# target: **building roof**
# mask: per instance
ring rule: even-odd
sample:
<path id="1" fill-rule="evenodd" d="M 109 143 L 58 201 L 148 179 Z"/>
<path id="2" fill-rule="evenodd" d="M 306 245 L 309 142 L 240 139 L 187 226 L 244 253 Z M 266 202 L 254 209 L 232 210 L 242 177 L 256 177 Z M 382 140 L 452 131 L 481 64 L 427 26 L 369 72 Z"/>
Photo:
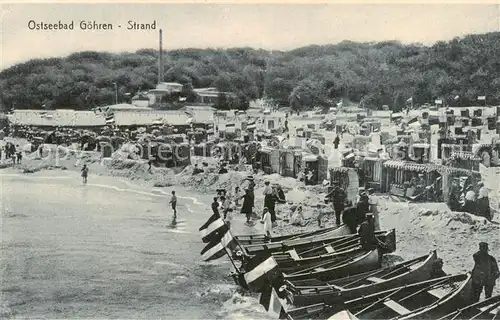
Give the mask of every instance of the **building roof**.
<path id="1" fill-rule="evenodd" d="M 217 88 L 213 87 L 209 87 L 207 88 L 196 88 L 192 90 L 195 92 L 218 92 Z"/>
<path id="2" fill-rule="evenodd" d="M 15 125 L 42 126 L 51 126 L 58 127 L 56 126 L 69 127 L 80 127 L 103 126 L 105 125 L 105 121 L 104 117 L 97 116 L 93 111 L 58 110 L 45 111 L 41 110 L 15 110 L 12 114 L 8 116 L 10 122 Z"/>
<path id="3" fill-rule="evenodd" d="M 101 107 L 101 109 L 105 109 L 109 107 L 110 109 L 115 110 L 123 110 L 138 111 L 142 111 L 153 110 L 152 108 L 146 107 L 142 107 L 130 104 L 122 103 L 123 104 L 108 105 L 110 106 Z"/>
<path id="4" fill-rule="evenodd" d="M 147 96 L 147 95 L 143 93 L 140 93 L 135 95 L 130 99 L 133 100 L 145 100 L 149 101 L 150 100 Z"/>
<path id="5" fill-rule="evenodd" d="M 151 125 L 157 123 L 163 123 L 175 126 L 182 126 L 190 124 L 190 117 L 193 123 L 207 123 L 213 121 L 210 119 L 206 119 L 204 114 L 200 115 L 195 113 L 192 118 L 183 111 L 177 110 L 152 110 L 150 111 L 133 113 L 128 111 L 119 111 L 114 113 L 115 124 L 119 126 L 140 125 Z"/>
<path id="6" fill-rule="evenodd" d="M 141 125 L 151 125 L 160 122 L 176 126 L 184 125 L 188 125 L 188 116 L 182 112 L 174 111 L 156 111 L 136 113 L 128 112 L 120 112 L 122 111 L 114 113 L 115 125 L 121 126 Z"/>
<path id="7" fill-rule="evenodd" d="M 166 86 L 183 86 L 182 84 L 174 82 L 160 82 L 157 86 L 165 85 Z"/>

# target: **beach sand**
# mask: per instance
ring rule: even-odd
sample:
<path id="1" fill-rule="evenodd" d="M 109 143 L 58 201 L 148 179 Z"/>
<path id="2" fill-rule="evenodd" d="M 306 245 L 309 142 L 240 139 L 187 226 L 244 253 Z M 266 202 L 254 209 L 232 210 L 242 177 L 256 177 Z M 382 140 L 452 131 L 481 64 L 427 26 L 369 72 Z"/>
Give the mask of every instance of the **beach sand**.
<path id="1" fill-rule="evenodd" d="M 412 204 L 383 194 L 380 198 L 380 216 L 382 229 L 397 229 L 397 251 L 387 259 L 395 260 L 410 259 L 436 249 L 439 257 L 443 258 L 445 271 L 452 273 L 471 271 L 473 265 L 472 254 L 477 251 L 479 241 L 489 242 L 492 256 L 500 258 L 500 234 L 498 224 L 489 222 L 482 218 L 465 213 L 452 212 L 443 204 L 436 203 Z M 234 187 L 242 184 L 249 173 L 231 171 L 227 174 L 203 173 L 192 177 L 190 166 L 181 172 L 163 168 L 153 168 L 152 174 L 148 172 L 146 161 L 124 160 L 119 157 L 101 160 L 99 154 L 94 152 L 74 152 L 61 148 L 55 153 L 56 147 L 46 147 L 52 154 L 42 159 L 25 157 L 23 163 L 4 170 L 4 172 L 22 172 L 28 175 L 39 171 L 58 170 L 79 171 L 84 162 L 90 168 L 89 184 L 95 176 L 110 176 L 124 178 L 143 188 L 168 191 L 180 187 L 193 198 L 214 196 L 217 189 L 234 190 Z M 305 217 L 310 219 L 308 226 L 303 228 L 291 226 L 281 219 L 290 213 L 290 204 L 277 205 L 277 212 L 279 216 L 278 227 L 273 230 L 276 234 L 289 233 L 318 228 L 315 218 L 319 214 L 315 204 L 323 201 L 326 191 L 326 187 L 316 186 L 305 186 L 294 179 L 282 177 L 276 174 L 266 175 L 259 174 L 254 176 L 256 184 L 256 212 L 261 212 L 263 205 L 262 193 L 265 180 L 282 185 L 288 201 L 303 205 Z M 220 282 L 221 288 L 212 290 L 223 290 L 226 294 L 230 294 L 231 298 L 222 304 L 219 313 L 221 318 L 248 319 L 267 318 L 258 304 L 256 295 L 245 293 L 225 282 Z M 243 217 L 237 214 L 235 225 L 237 233 L 260 233 L 260 223 L 253 229 L 243 225 Z M 326 226 L 332 226 L 334 217 L 326 217 Z M 208 211 L 204 215 L 209 216 L 209 199 L 205 204 Z M 194 157 L 193 162 L 202 161 Z M 500 293 L 498 286 L 494 291 Z"/>

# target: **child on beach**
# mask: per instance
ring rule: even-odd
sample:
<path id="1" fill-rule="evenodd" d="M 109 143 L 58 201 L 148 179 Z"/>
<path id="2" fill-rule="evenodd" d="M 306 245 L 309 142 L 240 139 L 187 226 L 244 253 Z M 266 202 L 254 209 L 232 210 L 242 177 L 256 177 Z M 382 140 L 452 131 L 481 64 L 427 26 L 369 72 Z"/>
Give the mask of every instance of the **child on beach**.
<path id="1" fill-rule="evenodd" d="M 84 164 L 81 170 L 81 177 L 82 175 L 83 183 L 86 184 L 87 182 L 88 172 L 89 170 L 86 164 Z"/>
<path id="2" fill-rule="evenodd" d="M 172 195 L 171 199 L 169 203 L 170 203 L 174 212 L 173 221 L 172 220 L 172 225 L 175 225 L 176 223 L 177 213 L 176 208 L 177 198 L 175 194 L 175 191 L 171 191 Z"/>
<path id="3" fill-rule="evenodd" d="M 264 232 L 267 236 L 271 236 L 272 228 L 271 214 L 270 213 L 268 208 L 266 206 L 263 210 L 263 215 L 261 221 L 260 221 L 264 226 L 263 230 Z"/>
<path id="4" fill-rule="evenodd" d="M 225 220 L 226 225 L 230 228 L 231 226 L 231 222 L 233 219 L 233 209 L 231 208 L 229 208 L 226 215 Z"/>

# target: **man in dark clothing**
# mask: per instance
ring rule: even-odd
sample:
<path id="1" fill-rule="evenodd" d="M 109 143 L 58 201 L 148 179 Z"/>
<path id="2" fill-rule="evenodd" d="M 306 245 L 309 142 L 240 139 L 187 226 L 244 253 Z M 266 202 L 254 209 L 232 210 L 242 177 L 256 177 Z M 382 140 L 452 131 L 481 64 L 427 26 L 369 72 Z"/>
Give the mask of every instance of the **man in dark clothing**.
<path id="1" fill-rule="evenodd" d="M 341 223 L 341 216 L 342 212 L 344 209 L 346 199 L 346 195 L 344 191 L 337 185 L 336 184 L 333 190 L 328 196 L 333 198 L 333 203 L 336 219 L 336 224 L 338 227 Z"/>
<path id="2" fill-rule="evenodd" d="M 357 222 L 358 218 L 357 207 L 353 206 L 351 202 L 347 203 L 347 208 L 343 211 L 342 218 L 342 222 L 346 225 L 347 225 L 351 232 L 351 234 L 356 234 L 357 230 Z"/>
<path id="3" fill-rule="evenodd" d="M 474 302 L 479 302 L 481 293 L 484 286 L 485 296 L 486 299 L 491 297 L 495 283 L 498 278 L 500 274 L 498 266 L 496 259 L 492 256 L 488 254 L 488 244 L 482 241 L 479 245 L 479 251 L 474 254 L 473 257 L 475 263 L 474 267 L 472 271 L 472 293 Z"/>
<path id="4" fill-rule="evenodd" d="M 218 198 L 216 197 L 213 198 L 213 203 L 211 205 L 212 210 L 214 214 L 215 215 L 220 218 L 219 209 L 218 211 L 219 205 Z"/>
<path id="5" fill-rule="evenodd" d="M 358 225 L 362 223 L 366 218 L 366 214 L 370 211 L 369 198 L 367 194 L 363 191 L 360 195 L 360 198 L 357 204 L 357 214 L 358 218 L 357 223 Z"/>
<path id="6" fill-rule="evenodd" d="M 375 236 L 374 224 L 373 219 L 373 215 L 369 213 L 366 217 L 368 218 L 361 224 L 359 228 L 358 233 L 360 237 L 360 242 L 363 249 L 368 250 L 372 250 L 376 248 L 378 243 L 378 241 Z"/>
<path id="7" fill-rule="evenodd" d="M 338 149 L 339 143 L 340 143 L 340 139 L 338 135 L 337 135 L 333 142 L 334 144 L 334 148 L 337 149 Z"/>

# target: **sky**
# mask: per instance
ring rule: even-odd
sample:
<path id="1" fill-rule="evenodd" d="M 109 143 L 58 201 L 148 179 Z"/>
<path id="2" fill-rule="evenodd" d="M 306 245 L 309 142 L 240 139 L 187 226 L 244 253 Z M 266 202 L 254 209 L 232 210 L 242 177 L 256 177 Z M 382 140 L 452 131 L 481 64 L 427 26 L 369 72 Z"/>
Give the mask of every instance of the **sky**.
<path id="1" fill-rule="evenodd" d="M 116 52 L 133 51 L 143 48 L 158 48 L 158 29 L 163 29 L 163 45 L 166 50 L 186 47 L 207 48 L 248 47 L 281 50 L 288 50 L 306 45 L 339 43 L 344 40 L 367 41 L 399 40 L 404 43 L 415 43 L 432 44 L 440 40 L 447 40 L 468 34 L 500 31 L 500 4 L 336 4 L 226 4 L 222 3 L 174 4 L 92 4 L 33 3 L 29 4 L 0 4 L 0 70 L 29 59 L 65 56 L 73 52 L 87 50 Z M 28 26 L 31 19 L 37 23 L 68 23 L 74 20 L 74 30 L 30 30 Z M 98 23 L 111 23 L 114 30 L 80 31 L 80 21 L 94 21 Z M 126 30 L 128 20 L 144 23 L 156 22 L 157 30 Z"/>

